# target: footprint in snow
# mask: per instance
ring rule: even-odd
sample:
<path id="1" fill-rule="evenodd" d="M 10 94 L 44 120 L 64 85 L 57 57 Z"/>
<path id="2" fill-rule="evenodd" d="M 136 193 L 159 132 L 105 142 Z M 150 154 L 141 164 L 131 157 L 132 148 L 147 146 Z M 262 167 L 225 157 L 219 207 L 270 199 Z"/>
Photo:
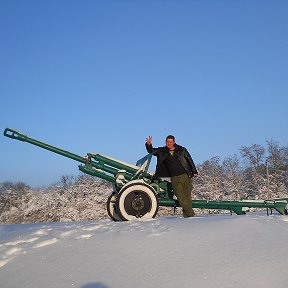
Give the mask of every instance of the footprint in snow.
<path id="1" fill-rule="evenodd" d="M 6 251 L 2 259 L 0 259 L 0 268 L 2 267 L 12 260 L 15 256 L 21 252 L 22 252 L 23 249 L 18 247 L 14 247 Z"/>
<path id="2" fill-rule="evenodd" d="M 10 257 L 12 258 L 8 258 L 6 259 L 0 260 L 0 268 L 2 268 L 4 266 L 14 258 L 15 257 Z"/>
<path id="3" fill-rule="evenodd" d="M 51 239 L 45 240 L 34 245 L 33 248 L 40 248 L 51 245 L 57 242 L 58 240 L 57 238 L 53 238 Z"/>
<path id="4" fill-rule="evenodd" d="M 97 230 L 103 226 L 104 225 L 97 225 L 99 226 L 94 226 L 82 228 L 83 231 L 93 231 Z"/>
<path id="5" fill-rule="evenodd" d="M 34 234 L 37 235 L 41 236 L 46 235 L 48 235 L 48 231 L 49 231 L 53 230 L 50 228 L 48 229 L 41 229 L 35 232 Z"/>
<path id="6" fill-rule="evenodd" d="M 12 248 L 8 250 L 7 250 L 5 254 L 7 255 L 5 256 L 12 256 L 22 251 L 22 248 L 18 247 L 13 247 L 15 248 Z"/>
<path id="7" fill-rule="evenodd" d="M 39 239 L 39 237 L 33 237 L 35 238 L 25 239 L 21 239 L 14 241 L 5 243 L 5 246 L 15 246 L 21 244 L 31 243 Z"/>
<path id="8" fill-rule="evenodd" d="M 82 235 L 76 238 L 77 239 L 88 239 L 92 237 L 94 235 L 90 234 L 86 234 Z"/>
<path id="9" fill-rule="evenodd" d="M 60 234 L 61 239 L 62 238 L 64 238 L 71 235 L 72 234 L 76 233 L 78 231 L 74 230 L 69 231 L 63 232 Z"/>

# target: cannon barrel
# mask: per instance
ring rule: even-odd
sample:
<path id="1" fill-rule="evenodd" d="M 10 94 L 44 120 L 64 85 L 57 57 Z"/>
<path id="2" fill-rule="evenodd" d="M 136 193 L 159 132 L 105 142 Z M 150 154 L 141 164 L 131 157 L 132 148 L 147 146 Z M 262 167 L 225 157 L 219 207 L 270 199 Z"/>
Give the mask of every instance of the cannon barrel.
<path id="1" fill-rule="evenodd" d="M 43 142 L 36 140 L 14 130 L 7 127 L 4 131 L 4 136 L 17 140 L 24 142 L 27 142 L 34 145 L 61 155 L 72 159 L 82 163 L 86 163 L 87 159 L 86 158 L 67 151 L 53 146 Z"/>
<path id="2" fill-rule="evenodd" d="M 79 170 L 87 174 L 94 176 L 113 182 L 115 181 L 115 177 L 121 170 L 125 177 L 128 181 L 132 179 L 135 174 L 139 169 L 139 167 L 108 157 L 104 156 L 100 154 L 95 154 L 89 153 L 84 157 L 78 155 L 43 142 L 39 141 L 10 128 L 6 128 L 4 131 L 4 136 L 20 141 L 29 143 L 39 147 L 61 155 L 79 162 L 83 163 L 85 165 L 79 165 Z"/>

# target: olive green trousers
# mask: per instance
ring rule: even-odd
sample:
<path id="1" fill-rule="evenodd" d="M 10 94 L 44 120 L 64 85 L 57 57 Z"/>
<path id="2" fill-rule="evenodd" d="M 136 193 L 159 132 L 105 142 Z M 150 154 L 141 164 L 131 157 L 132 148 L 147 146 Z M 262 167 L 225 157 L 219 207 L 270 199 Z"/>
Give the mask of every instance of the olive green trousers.
<path id="1" fill-rule="evenodd" d="M 178 176 L 172 176 L 171 179 L 173 190 L 176 197 L 180 205 L 183 209 L 183 217 L 191 217 L 195 216 L 195 212 L 192 208 L 192 197 L 191 193 L 193 188 L 192 179 L 186 173 Z"/>

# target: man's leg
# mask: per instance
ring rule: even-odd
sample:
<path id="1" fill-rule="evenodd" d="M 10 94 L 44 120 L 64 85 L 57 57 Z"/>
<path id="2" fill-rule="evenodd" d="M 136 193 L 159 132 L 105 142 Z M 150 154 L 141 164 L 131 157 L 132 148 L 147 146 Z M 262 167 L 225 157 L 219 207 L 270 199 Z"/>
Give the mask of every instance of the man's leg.
<path id="1" fill-rule="evenodd" d="M 187 203 L 188 210 L 184 209 L 183 210 L 183 216 L 186 217 L 191 217 L 195 216 L 195 213 L 192 207 L 192 195 L 191 193 L 193 188 L 192 179 L 186 174 L 185 173 L 184 184 L 184 191 L 186 195 L 185 195 Z"/>
<path id="2" fill-rule="evenodd" d="M 192 183 L 191 178 L 189 178 L 187 174 L 182 174 L 184 175 L 174 176 L 172 178 L 172 183 L 174 194 L 175 194 L 180 205 L 183 209 L 183 216 L 186 217 L 191 217 L 195 216 L 195 212 L 192 208 L 192 195 L 191 197 Z"/>

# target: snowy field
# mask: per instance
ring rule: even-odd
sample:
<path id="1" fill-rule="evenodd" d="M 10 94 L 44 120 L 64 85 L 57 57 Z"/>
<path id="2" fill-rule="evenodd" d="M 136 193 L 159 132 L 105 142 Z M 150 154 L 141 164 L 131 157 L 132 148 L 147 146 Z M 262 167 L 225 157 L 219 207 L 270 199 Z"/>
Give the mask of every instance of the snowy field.
<path id="1" fill-rule="evenodd" d="M 288 216 L 257 214 L 252 213 L 248 215 L 238 216 L 223 215 L 207 216 L 185 219 L 181 217 L 159 217 L 150 221 L 114 222 L 107 220 L 87 222 L 54 223 L 26 225 L 0 225 L 0 287 L 7 288 L 71 287 L 88 288 L 138 288 L 151 287 L 155 288 L 228 287 L 239 288 L 248 287 L 270 287 L 285 288 L 288 283 Z"/>

